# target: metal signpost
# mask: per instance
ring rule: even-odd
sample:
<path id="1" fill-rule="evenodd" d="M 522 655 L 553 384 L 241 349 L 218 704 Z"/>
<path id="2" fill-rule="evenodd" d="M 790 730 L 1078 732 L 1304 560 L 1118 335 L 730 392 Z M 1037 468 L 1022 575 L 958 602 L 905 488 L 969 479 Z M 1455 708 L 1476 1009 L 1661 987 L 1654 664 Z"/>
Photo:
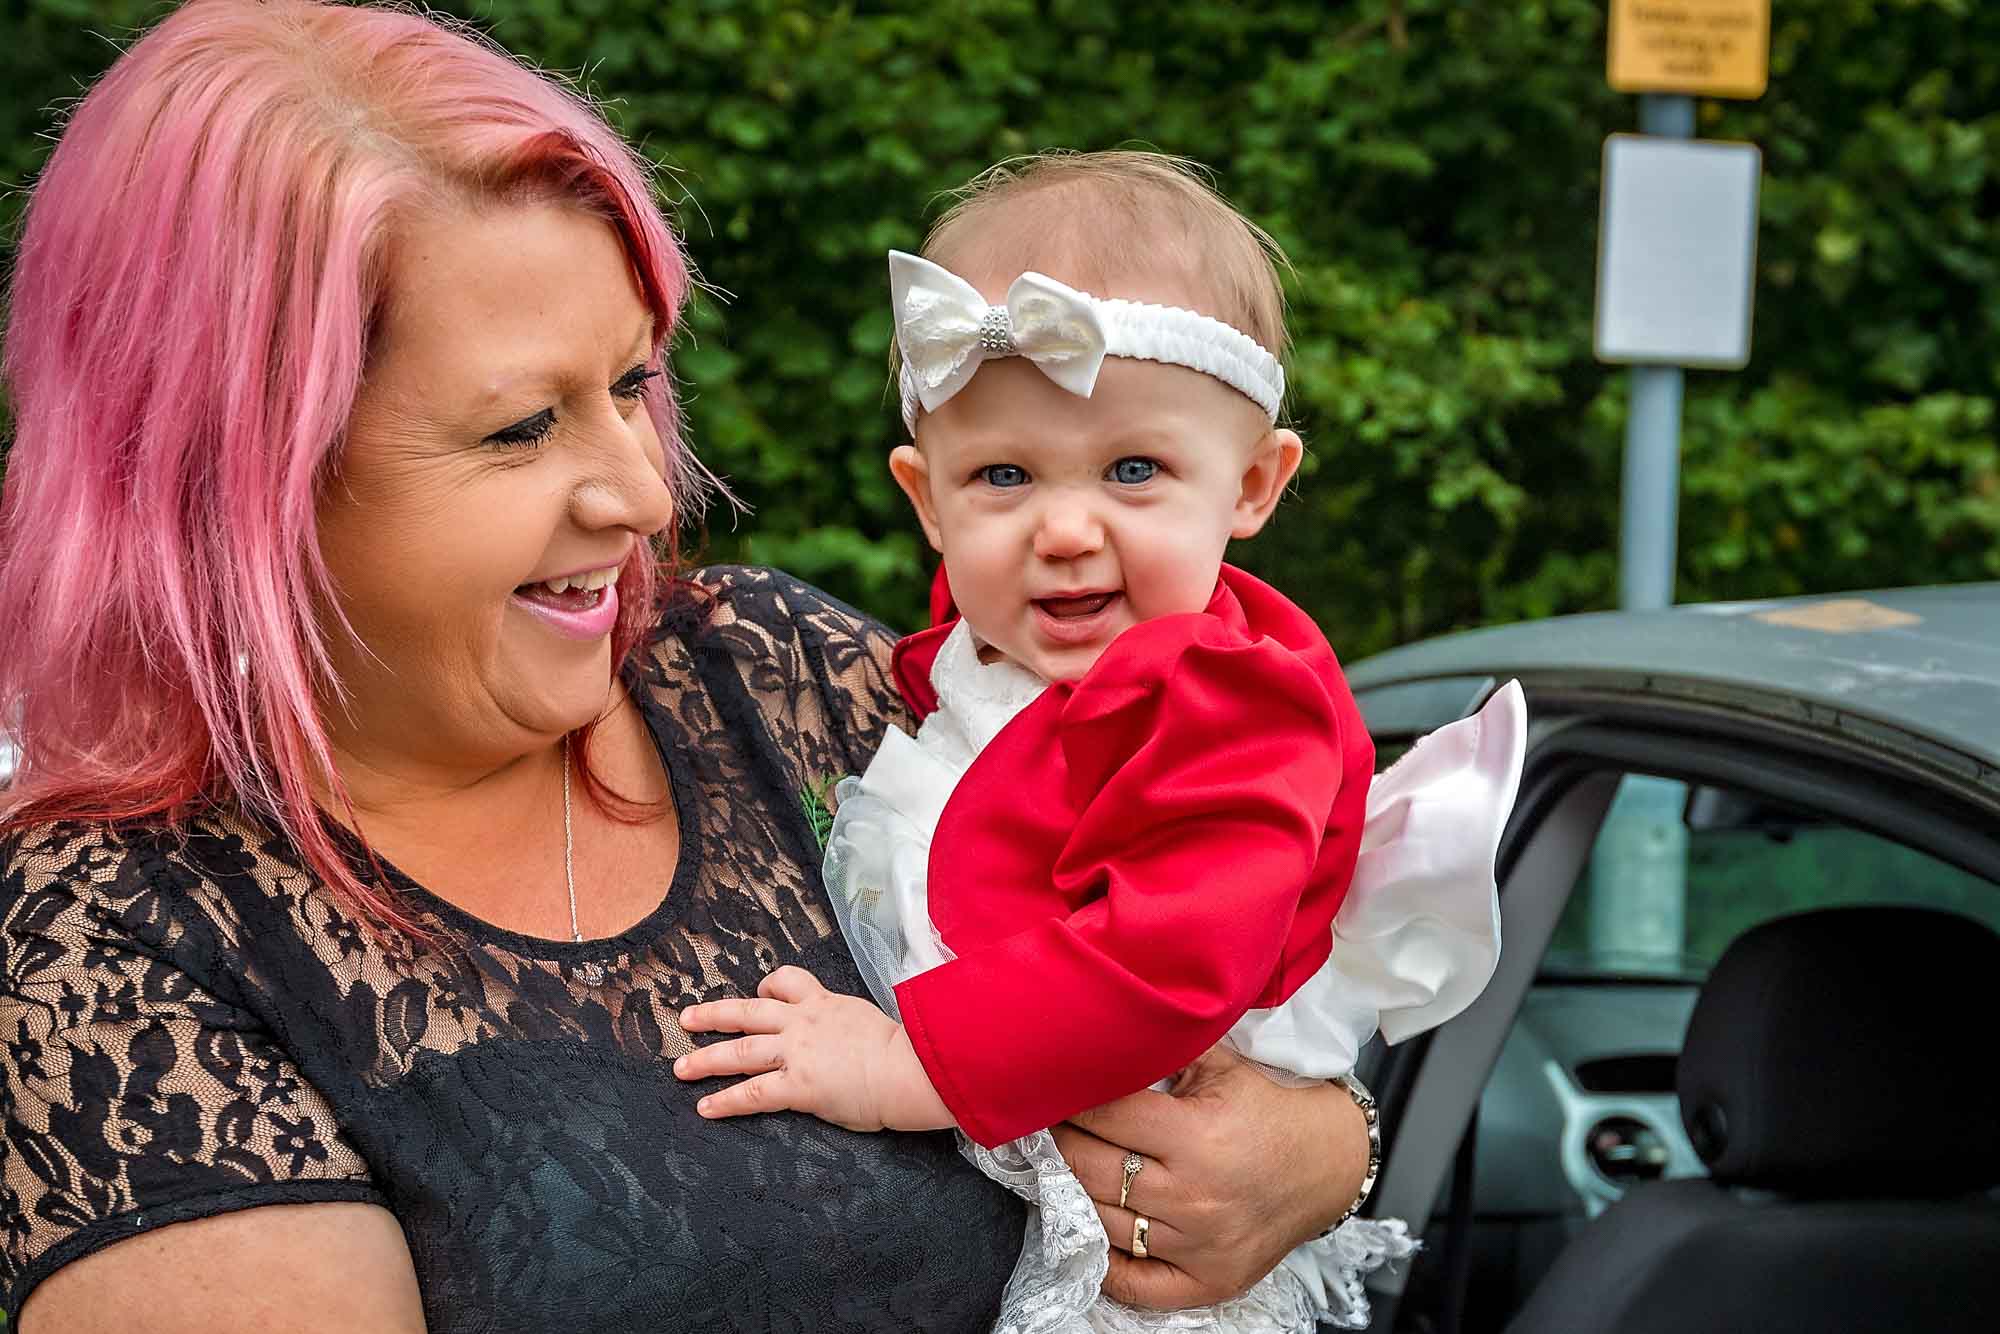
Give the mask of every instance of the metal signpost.
<path id="1" fill-rule="evenodd" d="M 1738 368 L 1749 356 L 1760 153 L 1754 145 L 1694 142 L 1686 135 L 1694 116 L 1691 98 L 1650 95 L 1644 99 L 1644 135 L 1614 135 L 1605 143 L 1595 350 L 1601 360 L 1633 365 L 1626 445 L 1620 568 L 1622 606 L 1649 609 L 1672 604 L 1683 367 Z"/>
<path id="2" fill-rule="evenodd" d="M 1639 135 L 1613 135 L 1605 142 L 1594 345 L 1599 360 L 1632 366 L 1621 503 L 1620 602 L 1627 609 L 1664 608 L 1674 601 L 1684 367 L 1738 369 L 1749 360 L 1761 154 L 1755 145 L 1695 141 L 1695 96 L 1756 99 L 1766 89 L 1770 0 L 1611 0 L 1606 77 L 1614 89 L 1641 94 Z M 1687 831 L 1682 818 L 1687 788 L 1671 780 L 1633 775 L 1624 780 L 1590 861 L 1589 947 L 1593 956 L 1620 970 L 1675 972 L 1682 967 L 1685 942 Z"/>
<path id="3" fill-rule="evenodd" d="M 1621 606 L 1642 609 L 1671 605 L 1677 516 L 1679 433 L 1684 367 L 1736 368 L 1747 362 L 1753 291 L 1759 154 L 1756 146 L 1693 141 L 1696 95 L 1755 99 L 1766 87 L 1770 0 L 1611 0 L 1606 76 L 1614 89 L 1641 93 L 1641 135 L 1612 135 L 1605 147 L 1595 342 L 1599 360 L 1633 365 L 1621 526 Z"/>

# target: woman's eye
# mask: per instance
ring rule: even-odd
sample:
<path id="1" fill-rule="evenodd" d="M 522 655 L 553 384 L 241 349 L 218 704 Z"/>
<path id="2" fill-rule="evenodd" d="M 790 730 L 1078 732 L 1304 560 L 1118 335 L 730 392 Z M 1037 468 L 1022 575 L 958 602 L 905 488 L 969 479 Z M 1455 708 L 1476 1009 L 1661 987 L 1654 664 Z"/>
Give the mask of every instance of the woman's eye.
<path id="1" fill-rule="evenodd" d="M 1112 479 L 1121 484 L 1136 485 L 1152 480 L 1161 466 L 1154 460 L 1141 457 L 1128 457 L 1117 461 L 1112 466 L 1111 473 Z"/>
<path id="2" fill-rule="evenodd" d="M 540 444 L 551 432 L 555 424 L 555 417 L 552 409 L 544 409 L 532 416 L 508 426 L 485 437 L 486 443 L 507 447 L 525 447 Z"/>
<path id="3" fill-rule="evenodd" d="M 978 477 L 988 485 L 1002 489 L 1009 489 L 1023 485 L 1027 482 L 1028 477 L 1024 469 L 1016 465 L 1000 464 L 986 466 L 980 470 Z"/>
<path id="4" fill-rule="evenodd" d="M 613 384 L 610 391 L 614 397 L 627 400 L 637 400 L 643 396 L 647 382 L 661 375 L 663 371 L 657 368 L 649 369 L 646 365 L 642 364 L 631 368 Z"/>

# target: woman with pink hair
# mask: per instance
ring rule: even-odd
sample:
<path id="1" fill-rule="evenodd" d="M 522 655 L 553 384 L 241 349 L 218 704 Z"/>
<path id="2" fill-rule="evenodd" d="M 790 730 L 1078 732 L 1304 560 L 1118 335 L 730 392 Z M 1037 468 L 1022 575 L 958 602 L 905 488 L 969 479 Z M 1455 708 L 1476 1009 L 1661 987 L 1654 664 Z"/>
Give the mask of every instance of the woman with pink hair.
<path id="1" fill-rule="evenodd" d="M 1 1270 L 5 1314 L 23 1331 L 980 1329 L 1021 1245 L 1022 1212 L 934 1135 L 856 1135 L 801 1116 L 707 1122 L 669 1064 L 691 1047 L 675 1016 L 688 1003 L 751 992 L 780 964 L 859 990 L 818 881 L 819 853 L 797 793 L 861 765 L 903 709 L 888 678 L 889 632 L 776 571 L 677 569 L 672 533 L 714 485 L 683 445 L 663 358 L 689 279 L 640 161 L 583 100 L 470 35 L 405 11 L 296 1 L 194 0 L 142 38 L 76 107 L 32 199 L 13 281 L 4 365 L 18 429 L 0 502 L 0 718 L 19 741 L 19 767 L 0 798 Z M 1283 1090 L 1219 1055 L 1198 1065 L 1175 1096 L 1138 1094 L 1063 1128 L 1062 1147 L 1098 1202 L 1132 1196 L 1154 1221 L 1150 1259 L 1120 1258 L 1108 1286 L 1127 1301 L 1185 1307 L 1236 1293 L 1346 1208 L 1365 1172 L 1363 1116 L 1339 1089 Z"/>

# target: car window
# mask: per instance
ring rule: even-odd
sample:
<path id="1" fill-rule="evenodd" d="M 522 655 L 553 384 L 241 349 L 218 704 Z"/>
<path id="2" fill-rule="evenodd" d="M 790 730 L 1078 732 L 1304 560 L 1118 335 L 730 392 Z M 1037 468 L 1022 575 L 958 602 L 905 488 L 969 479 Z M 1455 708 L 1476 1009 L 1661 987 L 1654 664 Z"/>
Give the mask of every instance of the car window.
<path id="1" fill-rule="evenodd" d="M 1616 979 L 1700 982 L 1729 943 L 1755 924 L 1805 910 L 1836 905 L 1897 904 L 1959 912 L 2000 930 L 2000 888 L 1973 874 L 1871 832 L 1776 804 L 1744 792 L 1645 775 L 1626 775 L 1543 961 L 1543 976 L 1552 980 Z"/>

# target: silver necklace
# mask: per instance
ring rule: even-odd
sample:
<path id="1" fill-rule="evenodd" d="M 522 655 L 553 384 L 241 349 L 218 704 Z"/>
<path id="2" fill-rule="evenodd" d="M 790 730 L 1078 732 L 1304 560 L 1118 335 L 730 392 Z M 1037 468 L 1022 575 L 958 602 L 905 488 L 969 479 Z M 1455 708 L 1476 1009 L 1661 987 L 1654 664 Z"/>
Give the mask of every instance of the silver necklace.
<path id="1" fill-rule="evenodd" d="M 573 868 L 573 839 L 570 770 L 570 750 L 566 733 L 562 739 L 562 794 L 564 841 L 564 870 L 573 943 L 581 943 L 582 939 L 579 927 Z"/>
<path id="2" fill-rule="evenodd" d="M 570 748 L 568 736 L 562 738 L 564 843 L 564 867 L 571 931 L 571 944 L 581 944 L 583 939 L 579 928 L 573 866 L 573 836 L 570 773 Z M 585 985 L 596 986 L 604 980 L 605 972 L 601 964 L 586 960 L 576 965 L 572 971 Z"/>

